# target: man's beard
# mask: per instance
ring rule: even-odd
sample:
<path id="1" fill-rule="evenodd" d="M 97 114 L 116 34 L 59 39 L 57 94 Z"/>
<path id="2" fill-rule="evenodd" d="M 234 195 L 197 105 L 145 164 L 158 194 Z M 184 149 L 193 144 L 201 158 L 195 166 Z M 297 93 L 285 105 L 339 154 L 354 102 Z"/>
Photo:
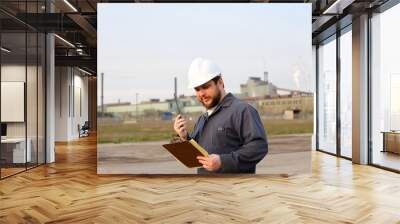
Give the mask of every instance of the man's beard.
<path id="1" fill-rule="evenodd" d="M 206 109 L 210 109 L 216 106 L 217 106 L 220 101 L 221 97 L 221 92 L 218 88 L 217 90 L 217 94 L 211 99 L 211 103 L 207 106 L 203 101 L 200 101 Z"/>

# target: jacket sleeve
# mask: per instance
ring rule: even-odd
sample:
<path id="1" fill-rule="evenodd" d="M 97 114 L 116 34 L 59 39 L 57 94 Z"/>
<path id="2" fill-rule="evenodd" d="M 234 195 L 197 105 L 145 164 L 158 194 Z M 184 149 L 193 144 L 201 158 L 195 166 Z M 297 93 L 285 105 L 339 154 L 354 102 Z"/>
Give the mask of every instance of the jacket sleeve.
<path id="1" fill-rule="evenodd" d="M 241 139 L 243 143 L 241 147 L 235 151 L 227 154 L 220 154 L 221 163 L 221 167 L 219 172 L 228 173 L 235 173 L 247 171 L 255 168 L 256 164 L 263 159 L 268 152 L 268 146 L 266 134 L 262 123 L 258 113 L 254 107 L 247 105 L 241 112 L 236 115 L 234 123 L 236 131 Z"/>

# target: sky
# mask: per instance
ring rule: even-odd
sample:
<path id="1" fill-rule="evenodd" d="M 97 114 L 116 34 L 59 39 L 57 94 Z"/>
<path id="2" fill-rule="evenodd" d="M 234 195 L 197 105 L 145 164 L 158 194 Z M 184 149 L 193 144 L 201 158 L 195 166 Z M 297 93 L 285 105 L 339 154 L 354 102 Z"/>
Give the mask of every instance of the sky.
<path id="1" fill-rule="evenodd" d="M 136 103 L 136 92 L 139 97 L 139 102 L 153 98 L 165 99 L 172 98 L 174 93 L 174 77 L 178 77 L 178 94 L 194 95 L 194 90 L 188 88 L 187 74 L 191 61 L 198 57 L 209 58 L 221 67 L 226 90 L 233 93 L 240 93 L 240 84 L 244 84 L 250 75 L 264 79 L 264 71 L 269 72 L 269 81 L 281 88 L 295 89 L 309 91 L 313 91 L 314 83 L 312 75 L 311 4 L 267 4 L 253 3 L 189 4 L 159 4 L 99 3 L 98 8 L 98 74 L 104 73 L 104 103 L 110 103 L 119 101 Z"/>

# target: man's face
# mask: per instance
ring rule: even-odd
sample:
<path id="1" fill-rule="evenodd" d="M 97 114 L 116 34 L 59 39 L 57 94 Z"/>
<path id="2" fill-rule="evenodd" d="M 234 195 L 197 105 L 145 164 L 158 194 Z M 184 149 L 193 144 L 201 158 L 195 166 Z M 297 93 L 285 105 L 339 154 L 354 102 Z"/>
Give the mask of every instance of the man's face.
<path id="1" fill-rule="evenodd" d="M 196 96 L 197 98 L 203 105 L 206 109 L 210 109 L 216 106 L 219 102 L 221 98 L 221 86 L 223 86 L 223 82 L 221 78 L 217 83 L 217 84 L 212 80 L 198 87 L 195 87 Z"/>

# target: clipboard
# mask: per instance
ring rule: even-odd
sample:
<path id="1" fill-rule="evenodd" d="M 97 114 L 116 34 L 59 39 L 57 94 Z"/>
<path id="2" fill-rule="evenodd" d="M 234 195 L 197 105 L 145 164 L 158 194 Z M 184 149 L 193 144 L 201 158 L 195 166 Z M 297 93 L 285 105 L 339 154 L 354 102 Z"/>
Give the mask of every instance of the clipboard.
<path id="1" fill-rule="evenodd" d="M 208 152 L 202 147 L 193 139 L 190 139 L 192 140 L 175 143 L 161 145 L 166 149 L 179 161 L 184 165 L 189 168 L 202 167 L 202 164 L 198 162 L 197 158 L 195 157 L 199 156 L 203 156 L 207 157 L 208 156 Z"/>

